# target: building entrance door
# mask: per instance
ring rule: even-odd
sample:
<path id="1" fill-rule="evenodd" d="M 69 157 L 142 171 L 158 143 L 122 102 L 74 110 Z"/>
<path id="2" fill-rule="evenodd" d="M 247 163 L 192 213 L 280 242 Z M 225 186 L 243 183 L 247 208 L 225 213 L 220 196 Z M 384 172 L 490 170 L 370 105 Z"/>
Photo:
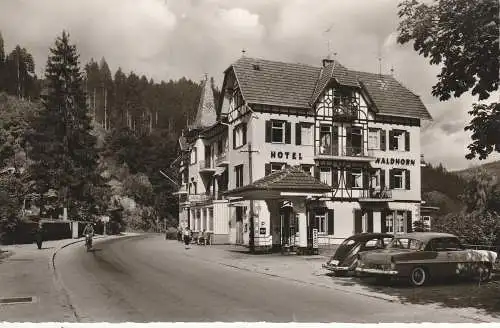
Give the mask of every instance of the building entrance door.
<path id="1" fill-rule="evenodd" d="M 281 245 L 296 246 L 296 241 L 297 221 L 292 206 L 282 207 L 280 215 L 281 221 Z"/>
<path id="2" fill-rule="evenodd" d="M 243 212 L 244 208 L 242 207 L 236 207 L 236 244 L 240 245 L 243 244 L 244 240 L 243 239 Z"/>

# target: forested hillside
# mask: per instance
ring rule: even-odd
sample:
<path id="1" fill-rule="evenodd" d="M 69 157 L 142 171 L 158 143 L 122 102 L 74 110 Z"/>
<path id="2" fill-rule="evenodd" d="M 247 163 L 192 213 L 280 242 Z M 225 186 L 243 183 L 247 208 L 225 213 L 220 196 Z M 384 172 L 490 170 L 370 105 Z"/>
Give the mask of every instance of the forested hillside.
<path id="1" fill-rule="evenodd" d="M 103 57 L 99 62 L 80 63 L 83 90 L 85 94 L 87 111 L 92 118 L 93 134 L 97 141 L 96 148 L 99 158 L 99 173 L 108 187 L 102 195 L 101 214 L 110 214 L 126 228 L 137 230 L 147 230 L 156 228 L 158 223 L 166 220 L 170 226 L 175 225 L 177 214 L 176 199 L 170 194 L 176 188 L 158 172 L 169 171 L 169 165 L 177 155 L 177 139 L 183 127 L 194 118 L 201 90 L 199 82 L 183 78 L 177 80 L 155 81 L 145 75 L 139 76 L 133 72 L 124 72 L 119 68 L 113 73 Z M 33 169 L 28 175 L 30 155 L 29 135 L 33 133 L 36 111 L 47 105 L 50 93 L 50 82 L 35 75 L 35 62 L 28 50 L 19 45 L 5 56 L 2 36 L 0 34 L 0 115 L 4 118 L 0 127 L 0 169 L 16 164 L 22 172 L 14 185 L 9 179 L 10 187 L 3 190 L 12 190 L 11 194 L 0 195 L 13 201 L 4 209 L 10 211 L 4 217 L 12 216 L 22 204 L 24 196 L 37 190 L 29 190 L 34 183 Z M 41 208 L 40 216 L 56 216 L 61 214 L 59 210 L 52 211 L 48 208 Z M 216 99 L 219 95 L 217 88 L 213 85 Z M 8 205 L 6 201 L 0 207 Z"/>

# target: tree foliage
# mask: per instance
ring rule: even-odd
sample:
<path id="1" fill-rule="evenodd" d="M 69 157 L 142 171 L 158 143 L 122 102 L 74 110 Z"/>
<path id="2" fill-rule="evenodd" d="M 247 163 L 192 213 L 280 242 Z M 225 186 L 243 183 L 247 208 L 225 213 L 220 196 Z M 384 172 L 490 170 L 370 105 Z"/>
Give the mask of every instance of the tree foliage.
<path id="1" fill-rule="evenodd" d="M 469 152 L 466 156 L 467 159 L 472 159 L 479 155 L 479 159 L 485 159 L 494 151 L 500 153 L 500 103 L 493 103 L 491 104 L 473 104 L 473 110 L 468 113 L 473 117 L 469 125 L 465 127 L 465 131 L 471 131 L 473 143 L 468 146 Z"/>
<path id="2" fill-rule="evenodd" d="M 458 97 L 472 88 L 472 95 L 478 95 L 480 100 L 487 99 L 492 92 L 498 89 L 499 55 L 499 17 L 498 13 L 499 5 L 497 0 L 470 1 L 466 0 L 436 0 L 429 4 L 413 0 L 405 0 L 399 6 L 399 13 L 400 21 L 398 42 L 402 44 L 412 41 L 415 50 L 425 57 L 430 57 L 430 64 L 437 65 L 442 64 L 441 72 L 438 76 L 438 83 L 433 87 L 432 94 L 442 100 L 446 100 L 453 96 Z"/>
<path id="3" fill-rule="evenodd" d="M 466 183 L 465 188 L 461 197 L 465 205 L 462 211 L 455 213 L 451 213 L 436 220 L 433 229 L 454 234 L 464 238 L 467 243 L 489 245 L 497 241 L 500 234 L 500 197 L 500 184 L 496 178 L 485 171 L 484 169 L 478 168 L 473 171 L 466 179 Z"/>
<path id="4" fill-rule="evenodd" d="M 71 215 L 76 218 L 87 218 L 92 214 L 96 214 L 95 189 L 102 185 L 102 181 L 98 173 L 98 156 L 96 148 L 96 139 L 91 133 L 91 120 L 86 103 L 86 99 L 83 89 L 83 81 L 79 65 L 76 47 L 70 43 L 68 34 L 65 32 L 57 38 L 54 47 L 50 49 L 46 70 L 47 95 L 44 101 L 44 108 L 32 122 L 33 130 L 28 139 L 33 148 L 31 152 L 33 163 L 30 169 L 30 174 L 35 181 L 39 193 L 43 194 L 53 188 L 57 193 L 57 207 L 68 207 Z"/>
<path id="5" fill-rule="evenodd" d="M 499 41 L 499 2 L 495 0 L 470 1 L 466 0 L 435 0 L 429 4 L 415 0 L 404 0 L 399 6 L 399 14 L 400 20 L 398 42 L 404 44 L 413 41 L 413 47 L 417 52 L 430 60 L 430 65 L 441 65 L 441 71 L 437 77 L 439 81 L 432 87 L 432 94 L 442 100 L 449 100 L 451 96 L 459 97 L 466 92 L 471 91 L 472 95 L 477 95 L 480 101 L 488 99 L 492 93 L 498 90 L 499 78 L 499 60 L 500 56 Z M 488 105 L 475 104 L 469 114 L 473 117 L 466 129 L 473 132 L 472 138 L 473 142 L 468 148 L 470 153 L 466 155 L 466 159 L 472 159 L 478 155 L 480 159 L 484 159 L 493 151 L 500 152 L 499 131 L 500 121 L 499 104 L 495 102 Z"/>

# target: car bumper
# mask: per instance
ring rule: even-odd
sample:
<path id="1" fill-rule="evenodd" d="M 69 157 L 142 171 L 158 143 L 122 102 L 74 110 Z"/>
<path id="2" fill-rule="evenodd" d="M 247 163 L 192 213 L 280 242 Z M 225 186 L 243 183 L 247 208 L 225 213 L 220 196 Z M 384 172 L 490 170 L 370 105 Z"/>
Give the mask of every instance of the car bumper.
<path id="1" fill-rule="evenodd" d="M 376 275 L 383 275 L 394 276 L 399 274 L 399 272 L 395 270 L 385 270 L 377 269 L 361 268 L 357 267 L 359 268 L 356 268 L 356 272 L 365 274 Z"/>
<path id="2" fill-rule="evenodd" d="M 322 266 L 323 268 L 333 272 L 344 271 L 349 271 L 349 267 L 344 267 L 328 264 L 323 264 Z"/>

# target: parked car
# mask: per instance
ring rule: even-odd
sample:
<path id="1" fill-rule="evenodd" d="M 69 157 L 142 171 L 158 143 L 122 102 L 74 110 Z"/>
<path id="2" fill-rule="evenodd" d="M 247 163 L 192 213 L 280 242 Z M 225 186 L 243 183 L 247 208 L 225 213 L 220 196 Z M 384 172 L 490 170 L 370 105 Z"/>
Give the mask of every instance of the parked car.
<path id="1" fill-rule="evenodd" d="M 486 282 L 491 278 L 493 266 L 497 257 L 497 253 L 492 251 L 467 249 L 463 246 L 457 237 L 451 234 L 428 232 L 415 232 L 396 236 L 385 249 L 359 253 L 356 272 L 365 275 L 380 277 L 395 277 L 408 279 L 409 283 L 414 286 L 423 286 L 430 278 L 459 276 L 460 277 L 478 277 L 481 282 Z"/>
<path id="2" fill-rule="evenodd" d="M 352 236 L 346 239 L 340 244 L 335 253 L 327 262 L 326 264 L 323 264 L 323 268 L 333 272 L 337 275 L 343 275 L 349 272 L 353 272 L 357 264 L 357 256 L 358 252 L 374 250 L 383 248 L 389 244 L 393 237 L 393 234 L 381 233 L 360 233 Z"/>

